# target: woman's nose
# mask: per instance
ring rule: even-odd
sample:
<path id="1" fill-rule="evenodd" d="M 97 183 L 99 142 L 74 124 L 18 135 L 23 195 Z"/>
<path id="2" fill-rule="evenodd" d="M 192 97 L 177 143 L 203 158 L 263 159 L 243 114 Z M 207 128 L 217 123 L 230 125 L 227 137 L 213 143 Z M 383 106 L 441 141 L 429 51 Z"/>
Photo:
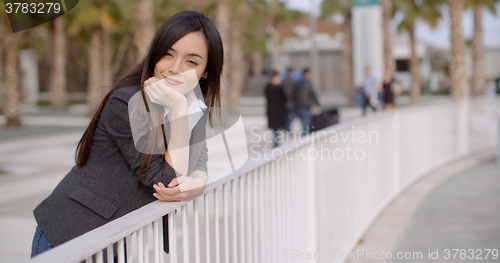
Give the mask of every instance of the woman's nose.
<path id="1" fill-rule="evenodd" d="M 181 71 L 181 64 L 182 60 L 180 59 L 176 59 L 173 64 L 172 63 L 169 69 L 170 73 L 173 75 L 179 74 Z"/>

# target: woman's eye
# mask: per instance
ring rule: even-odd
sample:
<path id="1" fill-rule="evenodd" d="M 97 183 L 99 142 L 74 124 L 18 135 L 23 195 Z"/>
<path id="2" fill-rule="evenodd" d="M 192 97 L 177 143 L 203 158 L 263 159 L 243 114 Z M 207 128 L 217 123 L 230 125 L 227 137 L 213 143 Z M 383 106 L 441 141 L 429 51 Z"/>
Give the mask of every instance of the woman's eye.
<path id="1" fill-rule="evenodd" d="M 167 56 L 173 56 L 171 54 L 167 52 L 166 55 Z"/>
<path id="2" fill-rule="evenodd" d="M 189 61 L 190 63 L 194 65 L 198 65 L 199 64 L 194 61 L 190 60 Z"/>

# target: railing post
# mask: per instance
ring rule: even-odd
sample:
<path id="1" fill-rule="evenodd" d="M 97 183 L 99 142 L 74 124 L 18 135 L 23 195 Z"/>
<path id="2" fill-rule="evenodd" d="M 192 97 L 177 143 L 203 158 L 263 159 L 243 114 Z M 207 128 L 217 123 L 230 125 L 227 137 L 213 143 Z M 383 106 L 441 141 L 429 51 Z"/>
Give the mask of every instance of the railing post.
<path id="1" fill-rule="evenodd" d="M 307 147 L 307 151 L 306 155 L 308 159 L 306 171 L 307 171 L 304 192 L 305 194 L 306 208 L 304 212 L 305 218 L 305 224 L 303 229 L 305 236 L 303 240 L 306 243 L 302 243 L 304 244 L 303 251 L 310 252 L 318 252 L 319 245 L 318 247 L 317 240 L 318 236 L 317 234 L 318 228 L 317 219 L 318 221 L 317 200 L 317 194 L 318 190 L 316 186 L 317 179 L 316 168 L 317 163 L 316 160 L 318 157 L 317 149 L 316 149 L 314 140 L 312 140 Z M 308 158 L 313 157 L 313 160 Z"/>
<path id="2" fill-rule="evenodd" d="M 460 156 L 466 155 L 469 151 L 469 129 L 470 125 L 469 114 L 469 106 L 470 102 L 468 98 L 458 102 L 457 122 L 458 134 L 458 148 Z"/>
<path id="3" fill-rule="evenodd" d="M 401 190 L 401 139 L 400 112 L 395 112 L 393 113 L 394 129 L 394 138 L 393 136 L 394 142 L 393 146 L 394 156 L 393 162 L 394 164 L 394 182 L 395 190 L 396 194 L 399 194 Z"/>
<path id="4" fill-rule="evenodd" d="M 500 165 L 500 116 L 498 117 L 497 128 L 497 164 Z"/>

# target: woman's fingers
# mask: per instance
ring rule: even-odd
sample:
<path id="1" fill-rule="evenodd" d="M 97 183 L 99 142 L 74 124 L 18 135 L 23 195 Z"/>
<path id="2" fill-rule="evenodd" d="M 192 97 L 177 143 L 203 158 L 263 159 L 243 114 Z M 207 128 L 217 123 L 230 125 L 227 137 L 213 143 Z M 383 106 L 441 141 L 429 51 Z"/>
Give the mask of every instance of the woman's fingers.
<path id="1" fill-rule="evenodd" d="M 172 201 L 182 201 L 186 199 L 186 195 L 185 193 L 181 193 L 179 187 L 169 188 L 165 188 L 163 184 L 159 183 L 162 186 L 156 185 L 153 186 L 154 188 L 157 192 L 152 195 L 159 200 L 167 202 Z"/>
<path id="2" fill-rule="evenodd" d="M 156 103 L 158 95 L 157 96 L 157 91 L 156 91 L 154 86 L 153 85 L 149 85 L 144 88 L 144 89 L 147 94 L 149 98 L 152 102 Z"/>
<path id="3" fill-rule="evenodd" d="M 161 83 L 161 81 L 156 81 L 158 82 L 152 82 L 147 86 L 145 88 L 146 91 L 150 100 L 154 103 L 169 107 L 175 99 L 172 98 L 172 92 L 171 87 L 169 87 Z"/>
<path id="4" fill-rule="evenodd" d="M 186 199 L 186 195 L 183 193 L 178 194 L 173 196 L 163 196 L 157 193 L 152 194 L 159 200 L 166 202 L 180 201 L 184 201 Z"/>
<path id="5" fill-rule="evenodd" d="M 172 179 L 170 183 L 168 185 L 169 189 L 170 188 L 177 186 L 179 184 L 177 178 L 173 178 L 175 179 Z"/>
<path id="6" fill-rule="evenodd" d="M 144 87 L 145 87 L 151 84 L 152 82 L 151 81 L 152 77 L 150 78 L 148 78 L 144 83 Z"/>
<path id="7" fill-rule="evenodd" d="M 159 79 L 155 77 L 151 77 L 149 78 L 144 82 L 144 86 L 146 86 L 151 85 L 151 84 L 156 82 L 160 80 Z"/>
<path id="8" fill-rule="evenodd" d="M 156 185 L 154 185 L 155 189 L 158 193 L 153 193 L 153 196 L 159 200 L 167 202 L 176 201 L 182 201 L 195 198 L 202 195 L 204 191 L 205 187 L 206 186 L 197 187 L 188 191 L 184 192 L 180 192 L 179 187 L 169 188 L 162 188 Z"/>
<path id="9" fill-rule="evenodd" d="M 153 186 L 157 193 L 161 194 L 162 195 L 173 195 L 177 194 L 181 192 L 179 187 L 168 188 L 166 187 L 161 183 L 158 184 L 160 185 L 155 185 Z"/>

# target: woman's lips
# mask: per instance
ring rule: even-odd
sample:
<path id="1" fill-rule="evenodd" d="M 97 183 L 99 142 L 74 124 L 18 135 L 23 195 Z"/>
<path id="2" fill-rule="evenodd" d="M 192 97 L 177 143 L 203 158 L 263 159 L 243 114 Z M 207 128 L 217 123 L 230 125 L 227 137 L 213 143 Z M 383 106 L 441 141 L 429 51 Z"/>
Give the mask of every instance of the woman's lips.
<path id="1" fill-rule="evenodd" d="M 174 79 L 163 76 L 165 80 L 168 84 L 174 85 L 178 85 L 183 83 L 179 81 Z"/>

